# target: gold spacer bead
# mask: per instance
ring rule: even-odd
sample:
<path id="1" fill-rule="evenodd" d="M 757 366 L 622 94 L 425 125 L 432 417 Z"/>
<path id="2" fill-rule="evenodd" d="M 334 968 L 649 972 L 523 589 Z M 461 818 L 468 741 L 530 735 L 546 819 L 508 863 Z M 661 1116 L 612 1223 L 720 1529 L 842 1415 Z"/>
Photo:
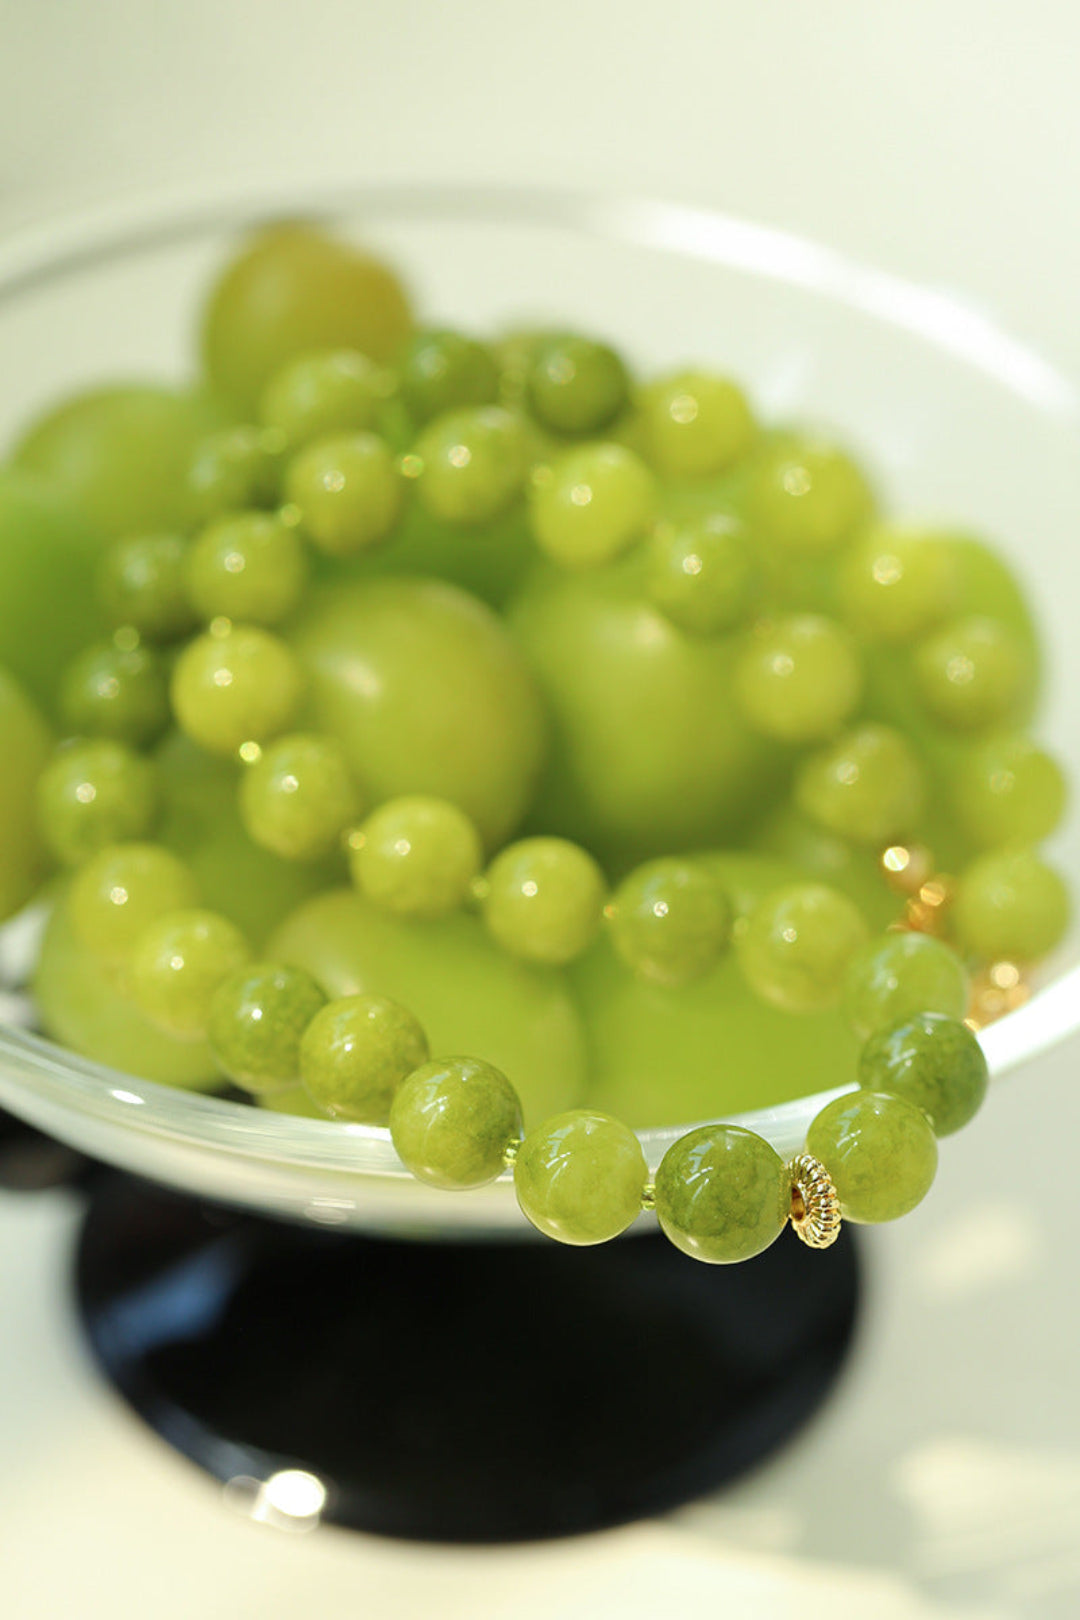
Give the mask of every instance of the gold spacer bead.
<path id="1" fill-rule="evenodd" d="M 1003 961 L 991 965 L 973 979 L 967 1016 L 965 1022 L 976 1032 L 1023 1005 L 1030 998 L 1031 990 L 1019 966 L 1013 962 Z"/>
<path id="2" fill-rule="evenodd" d="M 800 1240 L 811 1248 L 822 1249 L 832 1246 L 839 1235 L 842 1222 L 839 1197 L 834 1184 L 823 1164 L 809 1153 L 803 1153 L 793 1158 L 788 1167 L 792 1182 L 790 1219 L 792 1226 Z"/>
<path id="3" fill-rule="evenodd" d="M 894 892 L 905 897 L 913 897 L 933 875 L 934 865 L 932 854 L 926 845 L 891 845 L 882 852 L 879 865 L 886 882 Z"/>
<path id="4" fill-rule="evenodd" d="M 644 1211 L 653 1211 L 656 1207 L 656 1192 L 655 1183 L 651 1181 L 643 1187 L 641 1202 L 641 1209 Z"/>

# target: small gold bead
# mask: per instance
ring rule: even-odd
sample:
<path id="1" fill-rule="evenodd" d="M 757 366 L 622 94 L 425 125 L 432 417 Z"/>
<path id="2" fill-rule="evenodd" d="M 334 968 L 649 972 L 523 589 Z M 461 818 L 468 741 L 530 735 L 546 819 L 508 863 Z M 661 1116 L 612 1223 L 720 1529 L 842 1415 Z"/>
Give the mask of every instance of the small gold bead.
<path id="1" fill-rule="evenodd" d="M 1023 1005 L 1030 998 L 1031 990 L 1018 965 L 1007 960 L 992 965 L 975 976 L 972 984 L 966 1024 L 976 1032 Z"/>
<path id="2" fill-rule="evenodd" d="M 797 1235 L 807 1246 L 817 1249 L 829 1248 L 838 1238 L 841 1227 L 841 1211 L 839 1198 L 834 1184 L 823 1164 L 809 1153 L 802 1153 L 791 1161 L 788 1168 L 791 1179 L 791 1200 L 790 1221 Z"/>
<path id="3" fill-rule="evenodd" d="M 521 1146 L 521 1138 L 510 1140 L 505 1150 L 503 1157 L 504 1166 L 509 1169 L 513 1168 Z"/>
<path id="4" fill-rule="evenodd" d="M 896 893 L 906 897 L 914 896 L 933 875 L 934 866 L 932 854 L 925 845 L 893 845 L 884 850 L 880 858 L 880 868 L 887 884 Z"/>
<path id="5" fill-rule="evenodd" d="M 642 1211 L 651 1211 L 655 1210 L 656 1204 L 656 1192 L 655 1183 L 650 1181 L 645 1186 L 642 1193 L 641 1205 Z"/>

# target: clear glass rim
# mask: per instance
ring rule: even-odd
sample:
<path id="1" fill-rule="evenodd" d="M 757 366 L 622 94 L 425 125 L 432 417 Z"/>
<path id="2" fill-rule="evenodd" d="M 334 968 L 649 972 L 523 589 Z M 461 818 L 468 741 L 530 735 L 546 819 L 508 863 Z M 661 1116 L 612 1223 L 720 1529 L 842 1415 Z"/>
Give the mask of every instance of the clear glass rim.
<path id="1" fill-rule="evenodd" d="M 1080 428 L 1080 390 L 1069 374 L 957 295 L 912 282 L 792 233 L 711 209 L 643 197 L 585 191 L 428 183 L 356 185 L 299 184 L 173 192 L 26 227 L 0 241 L 0 304 L 119 256 L 130 257 L 227 228 L 241 230 L 289 214 L 329 219 L 366 210 L 373 222 L 418 219 L 559 227 L 786 283 L 877 318 L 946 351 L 1075 430 Z M 409 1177 L 384 1129 L 288 1115 L 150 1082 L 111 1070 L 19 1029 L 0 1026 L 0 1062 L 6 1079 L 83 1116 L 220 1153 L 326 1171 L 394 1178 Z M 1048 982 L 1027 1003 L 984 1030 L 979 1037 L 995 1077 L 1040 1054 L 1080 1028 L 1080 963 Z M 809 1122 L 827 1101 L 852 1089 L 855 1081 L 792 1102 L 725 1118 L 761 1133 L 783 1152 L 800 1147 Z M 638 1133 L 651 1166 L 657 1163 L 669 1144 L 694 1126 L 692 1122 Z"/>

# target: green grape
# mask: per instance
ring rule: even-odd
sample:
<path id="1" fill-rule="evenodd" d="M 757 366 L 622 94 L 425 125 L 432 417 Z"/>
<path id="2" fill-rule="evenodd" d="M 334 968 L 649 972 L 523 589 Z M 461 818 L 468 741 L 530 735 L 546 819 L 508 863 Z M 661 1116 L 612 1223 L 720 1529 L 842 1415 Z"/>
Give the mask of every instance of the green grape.
<path id="1" fill-rule="evenodd" d="M 245 510 L 219 519 L 205 528 L 192 544 L 186 558 L 185 574 L 189 598 L 200 617 L 207 622 L 219 617 L 267 626 L 277 625 L 294 611 L 303 596 L 308 570 L 304 549 L 294 530 L 273 514 Z"/>
<path id="2" fill-rule="evenodd" d="M 0 755 L 4 759 L 3 790 L 0 794 L 0 920 L 8 918 L 30 900 L 46 872 L 47 856 L 39 824 L 38 803 L 38 781 L 52 754 L 52 741 L 46 722 L 16 682 L 0 669 Z"/>
<path id="3" fill-rule="evenodd" d="M 590 568 L 609 562 L 642 537 L 655 515 L 657 495 L 654 477 L 638 456 L 617 443 L 592 443 L 562 453 L 542 479 L 534 480 L 531 510 L 534 536 L 544 553 L 565 568 Z"/>
<path id="4" fill-rule="evenodd" d="M 171 684 L 171 699 L 176 720 L 187 736 L 211 753 L 232 754 L 248 741 L 263 742 L 284 730 L 293 721 L 302 695 L 303 677 L 294 655 L 283 641 L 258 628 L 241 626 L 220 634 L 210 633 L 198 637 L 186 646 L 174 666 Z"/>
<path id="5" fill-rule="evenodd" d="M 1070 921 L 1070 901 L 1067 886 L 1058 873 L 1030 849 L 1006 849 L 982 855 L 961 874 L 951 915 L 960 944 L 972 955 L 984 961 L 1036 962 L 1048 954 L 1063 940 Z"/>
<path id="6" fill-rule="evenodd" d="M 434 419 L 416 441 L 415 450 L 419 471 L 416 490 L 421 507 L 434 519 L 450 524 L 469 525 L 488 523 L 506 511 L 520 497 L 527 469 L 526 439 L 520 419 L 496 405 L 459 408 Z"/>
<path id="7" fill-rule="evenodd" d="M 282 444 L 281 435 L 248 425 L 225 428 L 203 441 L 196 449 L 187 475 L 194 516 L 198 521 L 209 522 L 235 512 L 272 506 L 278 496 Z"/>
<path id="8" fill-rule="evenodd" d="M 901 1097 L 862 1091 L 833 1100 L 813 1120 L 807 1136 L 808 1151 L 825 1165 L 837 1189 L 844 1218 L 855 1223 L 876 1223 L 897 1219 L 913 1210 L 929 1192 L 937 1169 L 938 1151 L 933 1129 L 921 1110 Z"/>
<path id="9" fill-rule="evenodd" d="M 365 432 L 314 440 L 289 462 L 285 480 L 286 500 L 295 507 L 306 535 L 318 549 L 333 557 L 350 557 L 386 540 L 397 522 L 403 499 L 403 487 L 394 459 L 385 441 L 373 434 Z"/>
<path id="10" fill-rule="evenodd" d="M 968 731 L 1006 724 L 1019 714 L 1031 677 L 1030 662 L 1018 638 L 1006 625 L 990 618 L 955 619 L 917 647 L 913 667 L 918 694 L 934 720 L 953 730 Z"/>
<path id="11" fill-rule="evenodd" d="M 862 947 L 850 960 L 844 992 L 844 1012 L 855 1034 L 864 1039 L 885 1028 L 921 1013 L 943 1014 L 953 1019 L 962 1019 L 967 1010 L 970 987 L 968 974 L 959 957 L 947 944 L 924 933 L 907 931 L 891 933 Z"/>
<path id="12" fill-rule="evenodd" d="M 1022 733 L 1003 733 L 986 738 L 963 755 L 951 773 L 951 804 L 963 832 L 979 847 L 990 848 L 1009 843 L 1034 844 L 1049 836 L 1058 827 L 1066 808 L 1067 782 L 1059 762 Z"/>
<path id="13" fill-rule="evenodd" d="M 404 917 L 439 918 L 463 905 L 481 868 L 483 851 L 480 837 L 471 819 L 452 802 L 434 797 L 406 796 L 387 801 L 374 811 L 350 838 L 350 868 L 356 886 L 377 906 Z"/>
<path id="14" fill-rule="evenodd" d="M 394 391 L 394 375 L 356 350 L 342 349 L 303 354 L 293 359 L 272 376 L 262 394 L 259 409 L 261 424 L 281 435 L 286 448 L 293 451 L 317 439 L 368 431 L 376 427 L 386 401 Z"/>
<path id="15" fill-rule="evenodd" d="M 830 831 L 861 844 L 882 846 L 911 834 L 918 825 L 924 809 L 926 788 L 922 767 L 912 747 L 900 732 L 884 725 L 864 724 L 801 763 L 796 779 L 795 802 L 802 811 Z"/>
<path id="16" fill-rule="evenodd" d="M 186 579 L 187 542 L 175 535 L 156 535 L 119 541 L 102 556 L 98 578 L 98 596 L 112 625 L 132 628 L 150 642 L 171 642 L 193 631 L 197 622 L 187 594 Z"/>
<path id="17" fill-rule="evenodd" d="M 394 1091 L 409 1073 L 429 1061 L 428 1041 L 418 1020 L 405 1008 L 385 995 L 351 995 L 327 1003 L 308 1024 L 300 1040 L 300 1074 L 305 1089 L 318 1106 L 330 1115 L 371 1125 L 387 1125 Z"/>
<path id="18" fill-rule="evenodd" d="M 873 513 L 873 496 L 861 471 L 846 453 L 831 445 L 816 440 L 786 436 L 770 445 L 761 455 L 751 476 L 748 492 L 748 517 L 754 529 L 779 551 L 813 557 L 828 555 L 843 546 Z"/>
<path id="19" fill-rule="evenodd" d="M 870 639 L 901 644 L 923 636 L 958 607 L 962 592 L 962 572 L 959 557 L 945 535 L 882 521 L 872 526 L 845 555 L 838 572 L 837 591 L 845 620 L 855 632 Z"/>
<path id="20" fill-rule="evenodd" d="M 551 1118 L 527 1133 L 514 1162 L 515 1189 L 520 1207 L 530 1223 L 545 1235 L 570 1245 L 585 1246 L 609 1241 L 628 1228 L 638 1216 L 647 1176 L 646 1162 L 636 1135 L 618 1120 L 595 1110 L 576 1110 Z"/>
<path id="21" fill-rule="evenodd" d="M 704 478 L 720 473 L 747 454 L 758 432 L 745 393 L 727 377 L 698 371 L 683 371 L 657 381 L 646 390 L 642 404 L 645 436 L 650 460 L 661 475 L 670 478 Z"/>
<path id="22" fill-rule="evenodd" d="M 705 863 L 665 856 L 638 867 L 619 884 L 606 911 L 612 942 L 620 959 L 640 977 L 664 985 L 681 985 L 700 977 L 713 968 L 731 937 L 732 907 L 720 881 Z"/>
<path id="23" fill-rule="evenodd" d="M 242 774 L 239 798 L 240 814 L 247 833 L 255 843 L 285 859 L 308 861 L 334 850 L 361 812 L 361 801 L 341 745 L 334 738 L 300 732 L 276 739 Z"/>
<path id="24" fill-rule="evenodd" d="M 425 1064 L 408 1075 L 397 1088 L 390 1107 L 389 1126 L 394 1146 L 403 1163 L 419 1180 L 447 1190 L 465 1190 L 488 1184 L 502 1173 L 507 1148 L 522 1134 L 521 1104 L 509 1080 L 489 1063 L 467 1058 L 448 1058 Z"/>
<path id="25" fill-rule="evenodd" d="M 135 940 L 128 963 L 127 988 L 135 1004 L 155 1026 L 179 1040 L 201 1040 L 207 1036 L 212 1002 L 218 987 L 249 961 L 250 951 L 242 934 L 226 917 L 212 911 L 188 908 L 165 913 L 149 923 Z"/>
<path id="26" fill-rule="evenodd" d="M 40 477 L 68 499 L 98 534 L 108 539 L 185 528 L 197 515 L 187 478 L 196 446 L 222 423 L 220 408 L 204 396 L 151 385 L 126 384 L 93 389 L 67 400 L 33 423 L 14 449 L 15 465 Z"/>
<path id="27" fill-rule="evenodd" d="M 867 1043 L 859 1057 L 858 1082 L 864 1090 L 903 1098 L 926 1114 L 937 1138 L 954 1133 L 970 1122 L 984 1101 L 988 1085 L 988 1064 L 974 1033 L 959 1019 L 925 1011 L 879 1031 Z"/>
<path id="28" fill-rule="evenodd" d="M 707 1125 L 680 1138 L 667 1150 L 656 1175 L 656 1212 L 661 1229 L 676 1247 L 693 1258 L 713 1264 L 732 1263 L 751 1259 L 772 1245 L 786 1224 L 791 1207 L 791 1178 L 782 1159 L 767 1141 L 749 1130 L 727 1124 Z"/>
<path id="29" fill-rule="evenodd" d="M 145 928 L 167 913 L 197 908 L 199 897 L 194 878 L 186 864 L 163 846 L 144 843 L 128 843 L 105 847 L 83 865 L 73 880 L 67 901 L 72 927 L 81 945 L 103 962 L 115 967 L 124 964 Z"/>
<path id="30" fill-rule="evenodd" d="M 488 848 L 498 847 L 515 829 L 534 793 L 546 739 L 540 698 L 520 654 L 500 620 L 474 599 L 448 585 L 428 580 L 390 579 L 329 587 L 314 597 L 295 631 L 294 643 L 311 679 L 311 722 L 341 741 L 352 769 L 375 801 L 416 793 L 449 799 L 474 820 Z"/>
<path id="31" fill-rule="evenodd" d="M 499 388 L 499 366 L 488 345 L 453 330 L 429 329 L 417 333 L 406 348 L 401 360 L 400 381 L 402 396 L 414 421 L 422 426 L 435 417 L 465 407 L 485 405 L 497 401 Z"/>
<path id="32" fill-rule="evenodd" d="M 735 678 L 736 696 L 750 724 L 764 735 L 786 743 L 804 743 L 827 739 L 849 719 L 861 700 L 862 672 L 857 652 L 849 634 L 832 620 L 804 613 L 764 623 L 749 640 L 737 668 Z"/>
<path id="33" fill-rule="evenodd" d="M 715 512 L 678 528 L 668 523 L 658 524 L 648 545 L 648 586 L 651 599 L 669 621 L 689 633 L 708 636 L 730 631 L 745 621 L 758 603 L 762 588 L 761 574 L 745 524 L 733 513 Z"/>
<path id="34" fill-rule="evenodd" d="M 578 845 L 559 838 L 535 837 L 512 844 L 500 852 L 486 874 L 483 890 L 483 916 L 488 929 L 499 944 L 512 955 L 537 963 L 561 966 L 583 953 L 599 930 L 606 890 L 604 875 L 591 855 Z"/>
<path id="35" fill-rule="evenodd" d="M 300 1041 L 307 1027 L 328 999 L 310 974 L 299 968 L 264 962 L 242 966 L 217 987 L 210 1005 L 208 1036 L 214 1055 L 231 1081 L 258 1096 L 297 1087 L 300 1074 Z"/>
<path id="36" fill-rule="evenodd" d="M 531 411 L 546 430 L 569 436 L 590 436 L 604 431 L 627 406 L 629 395 L 629 379 L 623 361 L 611 347 L 587 338 L 569 334 L 545 340 L 538 345 L 526 378 L 525 391 Z"/>
<path id="37" fill-rule="evenodd" d="M 261 229 L 229 263 L 212 288 L 203 313 L 202 353 L 207 372 L 217 390 L 241 407 L 253 410 L 270 378 L 288 362 L 313 351 L 347 349 L 358 351 L 380 364 L 393 360 L 410 334 L 413 323 L 407 297 L 395 273 L 375 259 L 303 222 L 290 222 Z"/>
<path id="38" fill-rule="evenodd" d="M 824 885 L 803 883 L 767 895 L 751 913 L 737 942 L 738 961 L 752 992 L 786 1012 L 805 1015 L 837 1004 L 843 992 L 845 976 L 852 958 L 867 939 L 868 929 L 857 907 L 844 895 Z"/>
<path id="39" fill-rule="evenodd" d="M 103 739 L 70 744 L 59 749 L 38 780 L 38 820 L 46 845 L 59 860 L 75 866 L 109 844 L 142 838 L 150 830 L 158 810 L 157 776 L 151 763 L 116 741 Z"/>
<path id="40" fill-rule="evenodd" d="M 126 647 L 107 642 L 87 648 L 66 671 L 61 684 L 60 705 L 64 720 L 74 732 L 90 736 L 105 736 L 140 747 L 155 741 L 165 730 L 169 721 L 168 683 L 162 663 L 152 651 L 142 646 Z"/>

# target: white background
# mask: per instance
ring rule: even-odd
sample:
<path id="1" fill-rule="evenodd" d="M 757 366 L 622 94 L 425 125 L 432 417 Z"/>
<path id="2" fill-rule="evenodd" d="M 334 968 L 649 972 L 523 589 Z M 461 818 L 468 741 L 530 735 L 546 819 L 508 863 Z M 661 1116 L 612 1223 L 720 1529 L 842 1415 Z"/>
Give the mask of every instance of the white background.
<path id="1" fill-rule="evenodd" d="M 1080 9 L 1057 0 L 909 0 L 902 6 L 841 1 L 549 0 L 542 4 L 487 0 L 214 0 L 0 0 L 0 230 L 127 195 L 251 178 L 458 179 L 603 185 L 716 205 L 795 229 L 988 305 L 1013 328 L 1080 371 Z M 727 1617 L 828 1613 L 836 1617 L 1062 1620 L 1080 1613 L 1080 1394 L 1078 1388 L 1075 1047 L 1010 1080 L 974 1133 L 947 1148 L 931 1207 L 870 1241 L 874 1274 L 861 1352 L 840 1398 L 791 1452 L 738 1491 L 658 1523 L 571 1544 L 493 1552 L 406 1548 L 333 1533 L 287 1537 L 239 1520 L 208 1483 L 141 1429 L 87 1371 L 64 1297 L 76 1213 L 63 1196 L 0 1200 L 0 1605 L 6 1620 L 286 1618 L 532 1616 L 633 1620 L 700 1607 Z"/>

